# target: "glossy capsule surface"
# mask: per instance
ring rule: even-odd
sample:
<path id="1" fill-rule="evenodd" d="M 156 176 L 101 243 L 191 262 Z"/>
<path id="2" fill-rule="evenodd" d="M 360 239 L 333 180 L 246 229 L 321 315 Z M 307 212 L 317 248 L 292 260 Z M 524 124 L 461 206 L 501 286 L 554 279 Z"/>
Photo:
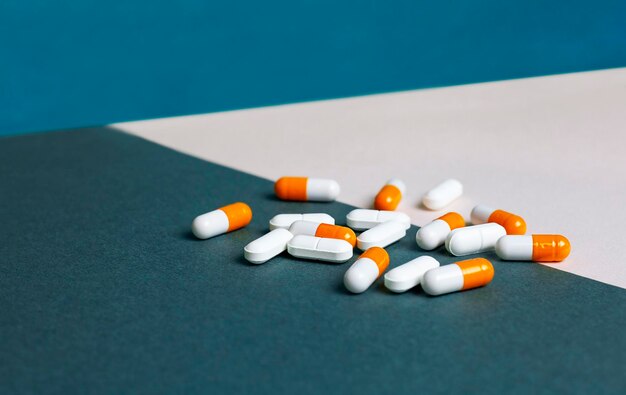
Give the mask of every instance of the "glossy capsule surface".
<path id="1" fill-rule="evenodd" d="M 359 256 L 359 257 L 346 272 L 344 276 L 344 285 L 350 292 L 357 293 L 361 293 L 368 289 L 384 272 L 389 265 L 390 260 L 388 254 L 383 248 L 377 247 L 372 247 Z"/>
<path id="2" fill-rule="evenodd" d="M 539 262 L 559 262 L 564 260 L 570 253 L 571 249 L 571 245 L 568 239 L 563 235 L 513 235 L 505 236 L 499 239 L 496 245 L 496 253 L 501 259 L 506 260 L 530 261 Z"/>
<path id="3" fill-rule="evenodd" d="M 505 229 L 500 225 L 496 223 L 485 223 L 487 224 L 476 225 L 459 228 L 451 231 L 446 239 L 445 246 L 447 251 L 456 256 L 461 256 L 489 251 L 493 250 L 498 240 L 502 237 L 506 235 Z"/>
<path id="4" fill-rule="evenodd" d="M 455 212 L 449 212 L 420 228 L 416 234 L 416 241 L 419 247 L 425 250 L 432 250 L 444 244 L 447 237 L 452 230 L 465 226 L 465 221 L 461 215 Z"/>
<path id="5" fill-rule="evenodd" d="M 473 258 L 475 259 L 466 260 L 432 269 L 426 272 L 423 277 L 421 284 L 424 291 L 433 296 L 471 289 L 483 286 L 491 282 L 494 276 L 494 269 L 491 263 L 487 259 L 481 258 Z"/>
<path id="6" fill-rule="evenodd" d="M 476 205 L 473 209 L 470 216 L 472 224 L 497 223 L 504 227 L 508 235 L 522 235 L 526 233 L 526 222 L 521 216 L 497 209 L 492 208 L 484 205 Z"/>
<path id="7" fill-rule="evenodd" d="M 431 210 L 440 210 L 450 204 L 455 200 L 462 196 L 463 192 L 463 187 L 460 181 L 453 179 L 448 179 L 427 192 L 422 199 L 422 204 L 427 208 Z"/>
<path id="8" fill-rule="evenodd" d="M 318 223 L 310 221 L 299 220 L 294 222 L 289 228 L 289 230 L 292 234 L 297 235 L 301 234 L 324 238 L 328 238 L 344 240 L 350 243 L 354 247 L 356 244 L 357 237 L 353 230 L 349 228 L 341 226 L 322 223 Z"/>
<path id="9" fill-rule="evenodd" d="M 278 198 L 283 200 L 304 201 L 315 201 L 326 202 L 336 200 L 340 192 L 340 186 L 335 180 L 303 177 L 282 177 L 275 182 L 275 192 Z"/>
<path id="10" fill-rule="evenodd" d="M 241 228 L 249 224 L 252 218 L 252 210 L 246 203 L 238 202 L 220 208 L 216 210 L 203 214 L 195 218 L 192 223 L 192 231 L 195 236 L 200 239 L 206 239 Z"/>
<path id="11" fill-rule="evenodd" d="M 381 210 L 392 211 L 396 209 L 402 199 L 406 189 L 404 182 L 398 179 L 390 179 L 383 187 L 375 197 L 374 206 L 375 210 Z"/>

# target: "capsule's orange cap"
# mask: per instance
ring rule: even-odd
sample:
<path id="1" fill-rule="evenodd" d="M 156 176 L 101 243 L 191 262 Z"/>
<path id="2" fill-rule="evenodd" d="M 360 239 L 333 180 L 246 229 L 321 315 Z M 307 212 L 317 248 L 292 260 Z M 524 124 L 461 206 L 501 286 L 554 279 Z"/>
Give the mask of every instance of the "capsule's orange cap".
<path id="1" fill-rule="evenodd" d="M 499 224 L 504 227 L 508 235 L 522 235 L 526 233 L 526 224 L 523 218 L 517 215 L 501 210 L 495 210 L 488 219 L 488 222 L 494 222 Z"/>
<path id="2" fill-rule="evenodd" d="M 356 244 L 356 235 L 352 229 L 346 227 L 335 225 L 321 223 L 318 227 L 315 234 L 316 237 L 329 238 L 339 239 L 347 241 L 354 247 Z"/>
<path id="3" fill-rule="evenodd" d="M 228 232 L 241 228 L 247 225 L 251 222 L 252 216 L 252 211 L 250 207 L 246 204 L 242 202 L 237 202 L 220 208 L 226 215 L 229 221 L 229 225 Z"/>
<path id="4" fill-rule="evenodd" d="M 449 212 L 438 218 L 439 219 L 445 221 L 449 226 L 451 230 L 457 229 L 465 226 L 465 221 L 463 217 L 458 213 L 454 212 Z"/>
<path id="5" fill-rule="evenodd" d="M 307 177 L 280 177 L 275 183 L 275 192 L 278 197 L 283 200 L 307 201 Z"/>
<path id="6" fill-rule="evenodd" d="M 382 275 L 389 265 L 389 261 L 390 262 L 388 253 L 383 248 L 379 247 L 371 247 L 358 257 L 360 258 L 368 258 L 375 262 L 378 267 L 379 271 L 379 277 Z"/>
<path id="7" fill-rule="evenodd" d="M 561 235 L 532 235 L 533 245 L 533 251 L 532 260 L 536 262 L 559 262 L 565 259 L 571 253 L 571 245 L 568 239 Z"/>
<path id="8" fill-rule="evenodd" d="M 455 263 L 462 269 L 464 281 L 463 290 L 479 287 L 487 284 L 494 278 L 494 269 L 490 261 L 484 258 L 475 258 Z"/>
<path id="9" fill-rule="evenodd" d="M 393 185 L 385 185 L 380 191 L 377 195 L 375 199 L 374 206 L 376 210 L 385 210 L 392 211 L 396 209 L 402 198 L 402 195 L 400 189 Z"/>

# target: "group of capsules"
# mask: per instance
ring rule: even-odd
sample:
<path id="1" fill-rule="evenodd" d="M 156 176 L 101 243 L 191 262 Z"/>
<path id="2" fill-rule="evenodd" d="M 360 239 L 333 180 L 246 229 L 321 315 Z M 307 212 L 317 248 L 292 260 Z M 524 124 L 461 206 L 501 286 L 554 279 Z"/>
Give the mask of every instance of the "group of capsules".
<path id="1" fill-rule="evenodd" d="M 386 183 L 375 198 L 374 209 L 355 209 L 346 215 L 347 227 L 336 225 L 333 217 L 325 213 L 279 214 L 269 220 L 270 232 L 246 245 L 243 257 L 253 264 L 261 264 L 286 251 L 293 257 L 338 263 L 345 262 L 352 258 L 354 247 L 364 251 L 344 274 L 344 285 L 352 293 L 363 293 L 388 269 L 390 259 L 384 248 L 403 238 L 410 227 L 410 217 L 404 213 L 395 211 L 405 192 L 405 185 L 401 180 L 393 179 Z M 569 240 L 562 235 L 525 235 L 526 223 L 521 216 L 479 205 L 471 211 L 471 225 L 467 227 L 463 217 L 455 212 L 449 212 L 420 228 L 416 235 L 416 242 L 421 249 L 429 251 L 444 245 L 446 250 L 454 256 L 462 256 L 494 250 L 502 260 L 546 262 L 560 262 L 570 254 Z M 425 292 L 431 295 L 439 295 L 484 286 L 494 278 L 493 265 L 486 258 L 475 258 L 443 266 L 433 257 L 425 255 L 416 258 L 384 274 L 384 284 L 390 290 L 397 293 L 404 292 L 420 284 Z M 192 231 L 197 238 L 204 239 L 245 227 L 252 220 L 252 211 L 248 205 L 238 202 L 196 217 L 192 224 Z M 340 186 L 335 180 L 300 177 L 281 177 L 275 184 L 275 193 L 279 199 L 294 201 L 334 201 L 340 193 Z M 441 210 L 463 194 L 463 186 L 458 180 L 449 179 L 427 192 L 422 199 L 422 204 L 430 210 Z M 363 232 L 357 236 L 354 230 Z"/>

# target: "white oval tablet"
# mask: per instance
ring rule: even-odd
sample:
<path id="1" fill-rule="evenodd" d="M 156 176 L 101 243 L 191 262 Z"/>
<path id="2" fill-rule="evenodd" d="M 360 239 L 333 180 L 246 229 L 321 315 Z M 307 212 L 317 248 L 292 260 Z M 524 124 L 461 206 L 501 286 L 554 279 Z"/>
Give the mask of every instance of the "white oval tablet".
<path id="1" fill-rule="evenodd" d="M 493 250 L 498 240 L 502 237 L 506 235 L 506 230 L 501 225 L 494 223 L 485 224 L 470 226 L 453 230 L 448 236 L 445 243 L 445 247 L 447 251 L 456 256 L 461 256 L 483 252 Z"/>
<path id="2" fill-rule="evenodd" d="M 296 235 L 289 242 L 287 246 L 288 253 L 294 257 L 333 262 L 344 262 L 353 257 L 353 248 L 351 244 L 344 240 L 327 238 L 323 238 L 307 235 Z"/>
<path id="3" fill-rule="evenodd" d="M 426 193 L 422 200 L 424 206 L 431 210 L 440 210 L 451 203 L 463 194 L 463 186 L 457 179 L 449 179 L 440 184 Z"/>
<path id="4" fill-rule="evenodd" d="M 346 217 L 347 226 L 355 230 L 365 230 L 370 229 L 382 223 L 389 221 L 397 221 L 403 223 L 406 229 L 410 229 L 410 217 L 405 213 L 394 211 L 375 210 L 367 209 L 355 209 L 348 213 Z"/>
<path id="5" fill-rule="evenodd" d="M 281 228 L 288 229 L 293 222 L 300 220 L 311 221 L 309 222 L 325 223 L 334 225 L 335 221 L 333 217 L 325 213 L 308 213 L 306 214 L 279 214 L 273 217 L 269 222 L 269 226 L 270 230 Z"/>
<path id="6" fill-rule="evenodd" d="M 397 293 L 402 293 L 418 285 L 421 281 L 424 274 L 429 270 L 440 266 L 440 263 L 432 257 L 428 256 L 421 256 L 393 269 L 384 275 L 384 285 L 390 290 Z"/>
<path id="7" fill-rule="evenodd" d="M 406 235 L 406 227 L 405 223 L 397 221 L 387 221 L 376 226 L 360 234 L 357 238 L 357 244 L 358 248 L 364 251 L 372 247 L 385 247 L 399 240 Z"/>
<path id="8" fill-rule="evenodd" d="M 260 264 L 264 263 L 287 249 L 287 244 L 294 236 L 288 230 L 279 228 L 272 231 L 246 245 L 244 249 L 244 255 L 245 259 L 254 264 Z"/>

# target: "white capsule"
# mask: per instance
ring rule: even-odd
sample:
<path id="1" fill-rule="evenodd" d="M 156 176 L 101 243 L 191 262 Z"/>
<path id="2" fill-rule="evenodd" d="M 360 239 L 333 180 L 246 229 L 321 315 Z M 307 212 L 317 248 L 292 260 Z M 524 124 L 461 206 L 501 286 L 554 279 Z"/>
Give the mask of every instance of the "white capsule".
<path id="1" fill-rule="evenodd" d="M 301 177 L 283 177 L 275 182 L 275 192 L 278 197 L 283 200 L 310 201 L 322 201 L 324 202 L 336 200 L 340 192 L 340 186 L 336 181 L 329 179 L 325 179 Z"/>
<path id="2" fill-rule="evenodd" d="M 418 285 L 421 281 L 424 274 L 429 270 L 440 266 L 439 262 L 431 256 L 421 256 L 393 269 L 384 275 L 384 285 L 390 290 L 397 293 L 402 293 Z"/>
<path id="3" fill-rule="evenodd" d="M 504 236 L 497 241 L 495 248 L 496 253 L 501 259 L 506 260 L 529 261 L 533 258 L 533 235 L 515 235 L 513 236 Z"/>
<path id="4" fill-rule="evenodd" d="M 325 223 L 334 225 L 335 221 L 333 217 L 327 214 L 323 213 L 308 213 L 306 214 L 279 214 L 270 219 L 269 224 L 269 229 L 272 230 L 279 228 L 287 229 L 291 226 L 293 222 L 300 220 L 311 221 L 309 222 Z"/>
<path id="5" fill-rule="evenodd" d="M 350 259 L 353 255 L 353 248 L 351 244 L 345 240 L 326 238 L 322 238 L 306 235 L 296 235 L 289 242 L 287 246 L 288 253 L 295 257 L 332 262 L 344 262 Z"/>
<path id="6" fill-rule="evenodd" d="M 200 239 L 206 239 L 228 232 L 242 228 L 249 224 L 252 218 L 252 209 L 246 204 L 241 202 L 237 202 L 198 216 L 193 220 L 191 229 L 193 234 Z"/>
<path id="7" fill-rule="evenodd" d="M 457 180 L 453 179 L 449 179 L 440 184 L 426 193 L 422 200 L 424 206 L 431 210 L 440 210 L 448 205 L 458 198 L 463 194 L 463 185 Z"/>
<path id="8" fill-rule="evenodd" d="M 448 236 L 445 243 L 445 247 L 447 251 L 456 256 L 461 256 L 483 252 L 493 250 L 498 239 L 506 235 L 506 231 L 501 225 L 494 223 L 485 224 L 465 227 L 453 230 Z"/>
<path id="9" fill-rule="evenodd" d="M 254 264 L 262 264 L 286 250 L 288 242 L 293 238 L 293 234 L 286 229 L 278 228 L 247 244 L 244 249 L 244 255 L 245 259 Z"/>
<path id="10" fill-rule="evenodd" d="M 372 247 L 385 247 L 399 240 L 406 235 L 406 227 L 403 222 L 395 221 L 387 221 L 376 226 L 360 234 L 357 238 L 357 245 L 359 249 L 366 250 Z"/>
<path id="11" fill-rule="evenodd" d="M 383 248 L 375 247 L 364 252 L 347 271 L 344 276 L 344 285 L 351 293 L 361 293 L 368 289 L 387 268 L 389 264 L 389 255 Z"/>
<path id="12" fill-rule="evenodd" d="M 346 217 L 347 226 L 355 230 L 365 230 L 370 229 L 382 223 L 389 221 L 397 221 L 403 223 L 406 229 L 410 229 L 410 219 L 408 215 L 404 213 L 395 211 L 384 211 L 365 209 L 355 209 L 348 213 Z"/>
<path id="13" fill-rule="evenodd" d="M 429 270 L 423 275 L 421 285 L 423 290 L 430 295 L 440 295 L 484 286 L 491 282 L 494 276 L 494 269 L 491 263 L 487 259 L 481 258 L 475 258 L 443 266 Z"/>

